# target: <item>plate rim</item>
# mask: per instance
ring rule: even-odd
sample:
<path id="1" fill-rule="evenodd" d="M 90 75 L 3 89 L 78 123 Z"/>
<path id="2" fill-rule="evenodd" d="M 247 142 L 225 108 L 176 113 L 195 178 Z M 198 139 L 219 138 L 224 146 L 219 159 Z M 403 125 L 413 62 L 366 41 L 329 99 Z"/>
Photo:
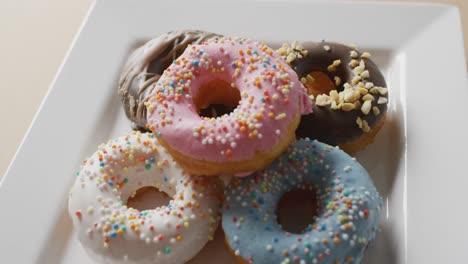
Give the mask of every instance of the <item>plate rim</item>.
<path id="1" fill-rule="evenodd" d="M 97 6 L 108 5 L 112 5 L 112 1 L 102 0 L 95 0 L 91 5 L 82 23 L 69 48 L 65 57 L 43 99 L 28 129 L 4 174 L 0 179 L 0 197 L 4 198 L 2 195 L 8 186 L 21 186 L 19 180 L 11 180 L 13 171 L 16 164 L 23 161 L 17 161 L 17 158 L 24 159 L 23 155 L 29 139 L 32 133 L 39 133 L 36 122 L 41 115 L 45 115 L 44 111 L 44 106 L 48 103 L 50 95 L 54 90 L 57 90 L 57 81 L 60 77 L 69 60 L 70 55 L 74 52 L 77 43 L 82 33 L 96 9 Z M 452 37 L 459 40 L 461 36 L 461 21 L 458 8 L 447 4 L 405 3 L 385 2 L 374 2 L 361 1 L 357 2 L 344 2 L 350 5 L 363 5 L 381 8 L 392 5 L 399 6 L 416 6 L 420 8 L 428 7 L 440 9 L 440 17 L 436 19 L 444 18 L 449 15 L 453 21 L 450 23 L 456 23 L 456 31 Z M 295 3 L 333 5 L 341 1 L 331 2 L 322 1 L 312 2 L 305 0 L 294 0 Z M 286 0 L 256 0 L 256 2 L 286 3 Z M 463 66 L 460 65 L 460 59 L 455 62 L 466 74 L 466 66 L 463 62 Z M 460 50 L 459 43 L 458 44 L 456 53 L 462 53 L 465 59 L 465 53 L 464 48 Z M 0 199 L 0 207 L 7 208 L 4 199 Z M 464 87 L 468 86 L 465 75 L 463 82 Z M 411 184 L 411 179 L 406 179 L 406 185 Z M 406 256 L 406 260 L 412 259 L 414 256 Z M 0 239 L 0 245 L 6 242 L 1 239 Z M 31 254 L 32 258 L 38 254 Z M 210 3 L 215 1 L 202 1 Z M 409 225 L 407 220 L 406 226 Z M 240 1 L 246 3 L 248 1 Z M 6 183 L 11 184 L 6 186 Z M 409 253 L 407 248 L 406 253 Z M 61 203 L 62 206 L 66 204 Z M 1 237 L 6 237 L 2 235 Z"/>

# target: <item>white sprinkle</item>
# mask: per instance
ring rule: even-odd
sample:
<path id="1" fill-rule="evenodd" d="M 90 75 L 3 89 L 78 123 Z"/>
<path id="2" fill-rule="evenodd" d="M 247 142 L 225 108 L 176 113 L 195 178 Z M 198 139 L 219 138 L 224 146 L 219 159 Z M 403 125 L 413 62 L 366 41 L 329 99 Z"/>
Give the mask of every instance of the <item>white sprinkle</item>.
<path id="1" fill-rule="evenodd" d="M 346 172 L 348 172 L 352 169 L 351 168 L 348 164 L 347 166 L 345 166 L 343 170 Z"/>
<path id="2" fill-rule="evenodd" d="M 322 47 L 324 48 L 323 49 L 328 52 L 329 51 L 331 50 L 330 46 L 326 45 Z"/>
<path id="3" fill-rule="evenodd" d="M 273 249 L 272 245 L 270 244 L 269 243 L 266 247 L 266 248 L 268 251 L 272 251 Z"/>
<path id="4" fill-rule="evenodd" d="M 297 249 L 297 245 L 295 244 L 294 243 L 291 247 L 291 251 L 295 252 Z"/>

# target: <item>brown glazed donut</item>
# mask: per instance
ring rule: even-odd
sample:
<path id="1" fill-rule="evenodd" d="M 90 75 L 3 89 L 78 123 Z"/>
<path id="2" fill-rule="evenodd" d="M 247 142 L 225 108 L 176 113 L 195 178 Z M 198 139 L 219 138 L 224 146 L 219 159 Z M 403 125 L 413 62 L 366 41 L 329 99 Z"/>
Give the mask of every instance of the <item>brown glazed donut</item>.
<path id="1" fill-rule="evenodd" d="M 315 139 L 329 144 L 338 146 L 350 154 L 356 152 L 373 142 L 375 136 L 384 123 L 388 101 L 388 92 L 384 78 L 375 63 L 371 60 L 368 52 L 360 52 L 355 48 L 332 42 L 322 42 L 318 43 L 304 43 L 305 49 L 299 43 L 294 43 L 290 46 L 285 44 L 278 51 L 291 65 L 301 79 L 315 103 L 312 113 L 301 117 L 301 122 L 296 132 L 297 138 L 306 138 Z"/>
<path id="2" fill-rule="evenodd" d="M 198 44 L 212 38 L 222 36 L 217 34 L 198 30 L 180 30 L 169 32 L 153 39 L 136 49 L 129 57 L 124 67 L 119 81 L 118 94 L 121 98 L 124 110 L 127 116 L 132 122 L 132 128 L 137 130 L 146 131 L 146 107 L 144 104 L 146 97 L 150 94 L 161 75 L 164 71 L 176 58 L 180 56 L 189 44 Z M 222 106 L 213 106 L 213 109 L 204 109 L 207 115 L 215 115 L 228 110 L 222 109 Z"/>

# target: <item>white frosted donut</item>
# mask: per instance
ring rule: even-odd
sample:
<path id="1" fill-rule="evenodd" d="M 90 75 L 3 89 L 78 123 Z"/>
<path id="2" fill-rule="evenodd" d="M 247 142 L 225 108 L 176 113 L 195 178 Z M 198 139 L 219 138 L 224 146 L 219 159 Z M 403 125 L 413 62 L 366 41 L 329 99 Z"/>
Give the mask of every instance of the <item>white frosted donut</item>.
<path id="1" fill-rule="evenodd" d="M 152 133 L 133 132 L 130 136 L 114 139 L 103 145 L 84 163 L 70 192 L 69 201 L 69 212 L 81 243 L 88 253 L 102 262 L 111 263 L 183 263 L 195 256 L 213 235 L 219 221 L 219 193 L 220 182 L 214 178 L 190 177 L 176 164 L 165 150 L 157 142 Z M 173 198 L 168 205 L 149 210 L 141 211 L 125 206 L 126 200 L 137 192 L 138 188 L 152 185 Z"/>

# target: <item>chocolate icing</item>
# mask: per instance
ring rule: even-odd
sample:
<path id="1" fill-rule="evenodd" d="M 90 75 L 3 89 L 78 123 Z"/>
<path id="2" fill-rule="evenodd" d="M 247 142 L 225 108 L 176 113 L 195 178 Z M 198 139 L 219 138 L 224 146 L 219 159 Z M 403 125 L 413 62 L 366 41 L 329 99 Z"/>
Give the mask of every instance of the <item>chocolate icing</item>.
<path id="1" fill-rule="evenodd" d="M 384 115 L 387 109 L 387 104 L 377 104 L 379 97 L 383 97 L 387 98 L 388 94 L 382 95 L 369 93 L 376 99 L 372 102 L 372 106 L 376 106 L 380 111 L 380 114 L 376 115 L 371 111 L 368 115 L 364 115 L 359 108 L 348 112 L 338 109 L 333 109 L 329 106 L 324 106 L 314 105 L 313 113 L 301 117 L 301 122 L 296 132 L 297 138 L 307 138 L 315 139 L 333 145 L 339 145 L 358 138 L 365 132 L 356 124 L 356 120 L 359 116 L 362 120 L 366 120 L 370 128 L 374 127 Z M 341 44 L 329 42 L 323 42 L 319 43 L 304 43 L 305 48 L 309 55 L 298 58 L 291 62 L 291 65 L 297 73 L 299 77 L 305 77 L 310 73 L 316 71 L 320 71 L 326 74 L 332 81 L 336 75 L 341 79 L 341 84 L 336 87 L 338 92 L 343 91 L 345 83 L 351 84 L 354 76 L 353 68 L 348 65 L 352 59 L 350 52 L 354 50 L 358 53 L 356 60 L 360 61 L 362 53 L 353 48 Z M 369 71 L 370 77 L 365 79 L 362 83 L 372 82 L 375 86 L 386 87 L 386 83 L 382 74 L 375 63 L 371 60 L 367 58 L 362 58 L 365 62 L 365 69 Z M 331 72 L 326 69 L 337 59 L 341 60 L 341 64 L 337 66 L 335 71 Z M 363 103 L 362 96 L 359 100 Z"/>
<path id="2" fill-rule="evenodd" d="M 153 91 L 154 85 L 159 79 L 164 70 L 178 57 L 179 57 L 189 44 L 198 44 L 212 38 L 222 36 L 217 34 L 198 30 L 178 30 L 169 32 L 151 40 L 142 46 L 136 49 L 129 57 L 124 67 L 119 81 L 118 94 L 121 98 L 124 109 L 127 116 L 132 122 L 132 129 L 147 130 L 146 125 L 146 107 L 144 104 L 147 96 Z"/>

